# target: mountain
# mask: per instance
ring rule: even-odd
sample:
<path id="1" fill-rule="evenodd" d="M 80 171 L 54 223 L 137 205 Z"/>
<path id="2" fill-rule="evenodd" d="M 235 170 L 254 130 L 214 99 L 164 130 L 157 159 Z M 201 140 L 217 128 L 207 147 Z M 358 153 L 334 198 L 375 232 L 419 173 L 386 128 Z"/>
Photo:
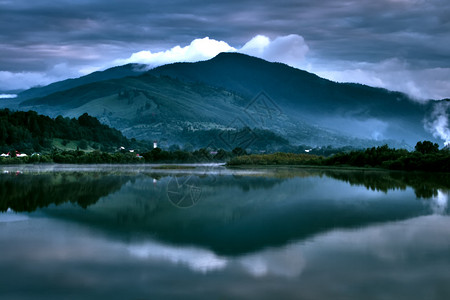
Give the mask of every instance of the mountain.
<path id="1" fill-rule="evenodd" d="M 167 147 L 170 144 L 192 144 L 196 147 L 212 146 L 231 150 L 237 147 L 247 148 L 253 144 L 258 144 L 258 150 L 278 150 L 264 148 L 261 139 L 267 139 L 267 134 L 261 136 L 255 128 L 270 130 L 279 136 L 287 138 L 294 144 L 318 145 L 317 144 L 342 146 L 351 144 L 363 146 L 371 145 L 369 141 L 355 139 L 299 121 L 295 121 L 279 111 L 274 110 L 267 116 L 268 110 L 261 111 L 258 104 L 248 107 L 249 99 L 223 89 L 199 83 L 184 82 L 170 77 L 147 74 L 141 76 L 96 82 L 21 103 L 21 108 L 25 110 L 32 109 L 51 116 L 77 117 L 85 112 L 97 117 L 103 123 L 120 130 L 128 137 L 165 142 Z M 254 128 L 246 132 L 239 130 L 245 127 Z M 265 95 L 261 93 L 261 101 L 265 100 Z M 236 135 L 230 135 L 228 131 L 234 131 Z"/>
<path id="2" fill-rule="evenodd" d="M 350 145 L 364 147 L 386 143 L 396 147 L 414 144 L 418 141 L 426 139 L 436 141 L 430 133 L 424 129 L 424 120 L 431 117 L 437 101 L 432 101 L 422 104 L 412 100 L 402 93 L 356 84 L 342 84 L 323 79 L 313 74 L 278 63 L 272 63 L 246 55 L 234 53 L 223 53 L 210 60 L 196 63 L 179 63 L 162 66 L 137 76 L 127 76 L 123 69 L 134 73 L 135 65 L 119 66 L 116 71 L 108 70 L 104 74 L 117 74 L 115 78 L 103 80 L 96 74 L 90 82 L 66 89 L 62 83 L 55 83 L 52 89 L 41 90 L 44 94 L 53 89 L 59 91 L 20 102 L 20 109 L 31 109 L 53 116 L 59 115 L 76 117 L 86 112 L 98 118 L 101 122 L 119 129 L 128 137 L 182 144 L 191 143 L 191 139 L 203 141 L 201 146 L 222 144 L 248 146 L 260 137 L 253 128 L 269 131 L 298 145 L 324 146 L 328 145 L 339 146 Z M 242 135 L 242 128 L 249 128 L 246 134 Z M 21 93 L 30 96 L 30 91 Z"/>
<path id="3" fill-rule="evenodd" d="M 104 123 L 119 129 L 128 136 L 143 139 L 149 139 L 166 140 L 171 143 L 185 144 L 191 141 L 183 139 L 187 134 L 193 139 L 192 133 L 215 130 L 223 131 L 228 129 L 241 128 L 247 126 L 258 127 L 252 119 L 253 109 L 244 109 L 248 100 L 226 90 L 198 83 L 187 83 L 168 77 L 158 77 L 148 74 L 138 77 L 130 77 L 93 83 L 68 90 L 52 94 L 45 97 L 28 100 L 21 104 L 22 109 L 35 109 L 41 112 L 54 117 L 60 115 L 71 117 L 75 117 L 87 111 L 98 118 Z M 304 124 L 295 124 L 283 115 L 275 116 L 267 126 L 283 135 L 298 134 L 301 127 L 305 131 L 303 135 L 306 139 L 314 131 L 320 131 Z M 214 142 L 212 137 L 209 142 Z"/>
<path id="4" fill-rule="evenodd" d="M 104 71 L 97 71 L 87 75 L 78 78 L 65 80 L 53 83 L 49 85 L 41 87 L 35 87 L 18 93 L 17 101 L 22 101 L 38 97 L 43 97 L 53 93 L 62 91 L 88 84 L 105 80 L 128 77 L 129 76 L 136 76 L 145 72 L 146 68 L 146 65 L 134 64 L 126 64 L 128 65 L 119 66 L 108 69 Z"/>
<path id="5" fill-rule="evenodd" d="M 0 95 L 3 94 L 14 94 L 14 95 L 24 91 L 24 89 L 19 89 L 15 90 L 0 90 Z"/>
<path id="6" fill-rule="evenodd" d="M 432 109 L 432 103 L 422 104 L 412 100 L 404 94 L 358 84 L 332 82 L 305 71 L 299 70 L 280 63 L 270 63 L 261 59 L 237 53 L 222 53 L 210 60 L 196 63 L 179 63 L 162 66 L 150 71 L 151 74 L 171 77 L 194 82 L 202 82 L 210 85 L 224 88 L 248 98 L 252 98 L 264 91 L 283 113 L 295 119 L 300 120 L 326 128 L 332 128 L 342 133 L 363 138 L 404 140 L 411 144 L 423 138 L 433 139 L 430 133 L 424 130 L 423 123 L 424 118 Z"/>

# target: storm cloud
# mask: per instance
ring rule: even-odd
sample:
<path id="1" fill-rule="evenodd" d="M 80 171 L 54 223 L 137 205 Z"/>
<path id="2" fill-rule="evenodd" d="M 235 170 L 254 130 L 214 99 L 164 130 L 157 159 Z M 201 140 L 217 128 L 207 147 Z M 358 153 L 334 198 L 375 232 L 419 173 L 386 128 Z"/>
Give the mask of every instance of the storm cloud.
<path id="1" fill-rule="evenodd" d="M 207 37 L 211 41 L 225 42 L 230 48 L 243 49 L 250 41 L 264 43 L 264 39 L 269 39 L 271 47 L 262 54 L 250 53 L 273 61 L 294 61 L 294 66 L 312 71 L 331 79 L 341 81 L 352 81 L 401 90 L 421 99 L 450 97 L 450 89 L 447 80 L 450 70 L 450 3 L 445 0 L 388 0 L 370 1 L 366 0 L 330 1 L 255 1 L 251 0 L 209 1 L 190 0 L 158 1 L 134 0 L 125 1 L 111 0 L 70 0 L 52 1 L 0 0 L 0 90 L 5 91 L 82 75 L 94 70 L 129 59 L 134 54 L 155 53 L 169 51 L 178 46 L 182 48 Z M 398 85 L 394 79 L 405 84 Z"/>

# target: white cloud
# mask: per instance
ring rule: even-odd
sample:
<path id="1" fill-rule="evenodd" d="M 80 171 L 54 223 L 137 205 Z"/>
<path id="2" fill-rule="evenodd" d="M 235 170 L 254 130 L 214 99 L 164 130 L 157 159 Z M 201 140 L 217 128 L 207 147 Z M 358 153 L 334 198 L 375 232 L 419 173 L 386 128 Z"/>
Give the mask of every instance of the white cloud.
<path id="1" fill-rule="evenodd" d="M 182 47 L 180 46 L 176 46 L 168 50 L 154 53 L 148 50 L 134 53 L 127 59 L 119 59 L 114 61 L 114 65 L 118 65 L 130 63 L 137 63 L 146 64 L 151 67 L 155 67 L 166 64 L 177 62 L 193 62 L 210 59 L 211 58 L 222 52 L 233 52 L 237 50 L 223 41 L 219 41 L 205 37 L 205 38 L 193 40 L 190 45 Z"/>
<path id="2" fill-rule="evenodd" d="M 177 62 L 194 62 L 210 59 L 222 52 L 236 52 L 250 55 L 274 62 L 281 62 L 296 68 L 305 69 L 327 79 L 340 82 L 354 82 L 403 92 L 419 100 L 449 98 L 450 94 L 450 68 L 426 68 L 418 69 L 406 61 L 397 58 L 393 58 L 373 63 L 353 61 L 329 61 L 325 58 L 316 56 L 314 49 L 310 49 L 302 36 L 294 34 L 279 36 L 273 39 L 263 35 L 258 35 L 252 38 L 242 46 L 233 46 L 224 41 L 220 41 L 207 37 L 193 40 L 190 44 L 185 46 L 177 45 L 165 51 L 154 52 L 147 50 L 136 52 L 123 59 L 110 59 L 110 63 L 95 65 L 76 65 L 59 64 L 45 72 L 22 72 L 14 73 L 0 70 L 0 90 L 11 90 L 28 88 L 39 85 L 44 85 L 71 77 L 77 77 L 110 67 L 130 63 L 137 63 L 146 64 L 151 68 L 166 64 Z M 103 60 L 108 62 L 108 57 Z"/>
<path id="3" fill-rule="evenodd" d="M 151 68 L 166 64 L 177 62 L 195 62 L 210 59 L 222 52 L 238 52 L 261 58 L 269 61 L 285 63 L 295 67 L 299 67 L 303 61 L 305 56 L 309 49 L 302 36 L 292 34 L 285 36 L 277 37 L 272 41 L 267 37 L 262 35 L 258 35 L 254 37 L 241 48 L 236 48 L 223 41 L 217 41 L 208 37 L 193 40 L 189 45 L 182 47 L 178 45 L 166 51 L 154 52 L 147 50 L 134 53 L 127 59 L 119 59 L 114 61 L 112 65 L 118 65 L 130 63 L 136 63 L 147 64 Z"/>
<path id="4" fill-rule="evenodd" d="M 240 50 L 241 52 L 249 55 L 261 57 L 263 55 L 264 51 L 270 44 L 270 40 L 268 37 L 261 35 L 257 35 L 245 44 Z"/>
<path id="5" fill-rule="evenodd" d="M 297 68 L 303 67 L 306 53 L 310 50 L 305 42 L 303 37 L 295 34 L 277 37 L 272 41 L 267 37 L 260 35 L 253 38 L 242 47 L 238 52 L 262 58 L 263 59 L 274 62 L 281 62 Z"/>
<path id="6" fill-rule="evenodd" d="M 263 35 L 256 35 L 241 47 L 234 47 L 223 41 L 218 41 L 207 37 L 200 39 L 196 39 L 186 46 L 176 46 L 168 50 L 159 52 L 143 51 L 134 53 L 128 58 L 113 61 L 113 65 L 117 65 L 129 63 L 138 63 L 147 64 L 151 68 L 170 63 L 179 62 L 192 62 L 210 59 L 222 52 L 236 52 L 258 57 L 273 62 L 280 62 L 301 69 L 306 69 L 324 78 L 339 82 L 353 82 L 403 92 L 418 100 L 439 99 L 449 97 L 450 83 L 446 78 L 450 78 L 450 68 L 415 69 L 407 62 L 397 58 L 388 59 L 375 63 L 349 61 L 331 62 L 322 58 L 310 59 L 306 57 L 310 50 L 302 35 L 291 34 L 277 37 L 272 40 L 268 37 Z"/>
<path id="7" fill-rule="evenodd" d="M 15 94 L 0 94 L 0 99 L 10 99 L 15 98 L 18 96 Z"/>

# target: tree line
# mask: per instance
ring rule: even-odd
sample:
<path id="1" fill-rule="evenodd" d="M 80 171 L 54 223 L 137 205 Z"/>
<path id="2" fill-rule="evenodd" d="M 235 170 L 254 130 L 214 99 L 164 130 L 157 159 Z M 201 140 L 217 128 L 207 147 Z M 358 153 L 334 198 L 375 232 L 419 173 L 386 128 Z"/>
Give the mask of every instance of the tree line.
<path id="1" fill-rule="evenodd" d="M 305 154 L 295 154 L 279 153 L 260 155 L 246 155 L 233 158 L 227 164 L 231 166 L 244 165 L 302 165 L 325 166 L 336 166 L 340 167 L 345 166 L 355 167 L 378 168 L 393 170 L 418 171 L 450 172 L 450 151 L 448 147 L 439 150 L 439 145 L 428 141 L 423 141 L 416 144 L 414 152 L 403 149 L 396 149 L 390 148 L 386 145 L 377 147 L 368 148 L 364 150 L 356 150 L 338 153 L 328 157 Z"/>
<path id="2" fill-rule="evenodd" d="M 222 149 L 214 151 L 204 148 L 199 149 L 191 152 L 183 150 L 168 151 L 157 148 L 145 152 L 141 154 L 124 150 L 111 153 L 98 150 L 88 152 L 79 150 L 63 150 L 53 149 L 49 154 L 33 155 L 20 158 L 16 157 L 0 158 L 0 164 L 16 164 L 39 163 L 54 163 L 77 164 L 110 164 L 133 163 L 197 163 L 220 162 L 224 162 L 240 155 L 245 155 L 248 153 L 243 149 L 238 147 L 229 152 Z"/>
<path id="3" fill-rule="evenodd" d="M 8 109 L 2 109 L 0 112 L 0 151 L 4 153 L 16 150 L 27 153 L 39 152 L 52 149 L 54 139 L 62 139 L 65 141 L 76 141 L 79 148 L 87 148 L 89 142 L 105 152 L 118 145 L 129 147 L 131 143 L 121 132 L 106 125 L 102 124 L 95 118 L 90 116 L 86 113 L 77 118 L 70 118 L 59 116 L 54 119 L 47 116 L 41 115 L 33 111 L 24 112 L 22 111 L 12 111 Z"/>

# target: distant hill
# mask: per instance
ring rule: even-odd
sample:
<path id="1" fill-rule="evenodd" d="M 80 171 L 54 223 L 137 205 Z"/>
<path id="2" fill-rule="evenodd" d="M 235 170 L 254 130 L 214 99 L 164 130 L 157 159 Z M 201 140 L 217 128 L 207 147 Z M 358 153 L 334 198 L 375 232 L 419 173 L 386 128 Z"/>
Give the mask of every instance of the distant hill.
<path id="1" fill-rule="evenodd" d="M 98 71 L 78 78 L 65 80 L 53 83 L 49 85 L 41 87 L 35 87 L 18 93 L 17 101 L 22 101 L 38 97 L 43 97 L 50 94 L 66 90 L 87 84 L 100 81 L 118 78 L 122 78 L 130 76 L 136 76 L 141 74 L 146 71 L 146 65 L 134 64 L 128 64 L 126 65 L 110 68 L 104 71 Z"/>
<path id="2" fill-rule="evenodd" d="M 220 143 L 229 143 L 231 147 L 248 144 L 239 140 L 248 139 L 250 144 L 265 144 L 256 136 L 254 128 L 271 132 L 295 145 L 325 146 L 330 145 L 338 147 L 347 145 L 366 147 L 387 144 L 394 147 L 410 147 L 420 140 L 438 141 L 424 127 L 424 120 L 429 117 L 438 101 L 431 101 L 426 104 L 417 103 L 401 93 L 357 84 L 336 83 L 319 77 L 313 74 L 278 63 L 272 63 L 246 55 L 234 53 L 223 53 L 208 61 L 193 63 L 179 63 L 162 66 L 137 76 L 126 76 L 127 72 L 134 72 L 135 66 L 127 65 L 103 72 L 104 80 L 97 74 L 84 85 L 78 80 L 76 86 L 66 89 L 62 83 L 55 83 L 54 87 L 41 91 L 45 96 L 24 100 L 23 95 L 30 95 L 29 91 L 21 93 L 20 108 L 24 110 L 32 109 L 51 116 L 77 117 L 86 112 L 96 117 L 103 123 L 118 129 L 126 136 L 150 140 L 155 139 L 167 144 L 191 144 L 192 133 L 205 137 L 215 130 L 217 137 L 204 140 L 202 146 Z M 246 126 L 251 129 L 245 137 L 232 136 Z M 106 74 L 116 74 L 114 78 L 107 78 Z M 58 91 L 47 94 L 52 89 Z"/>

